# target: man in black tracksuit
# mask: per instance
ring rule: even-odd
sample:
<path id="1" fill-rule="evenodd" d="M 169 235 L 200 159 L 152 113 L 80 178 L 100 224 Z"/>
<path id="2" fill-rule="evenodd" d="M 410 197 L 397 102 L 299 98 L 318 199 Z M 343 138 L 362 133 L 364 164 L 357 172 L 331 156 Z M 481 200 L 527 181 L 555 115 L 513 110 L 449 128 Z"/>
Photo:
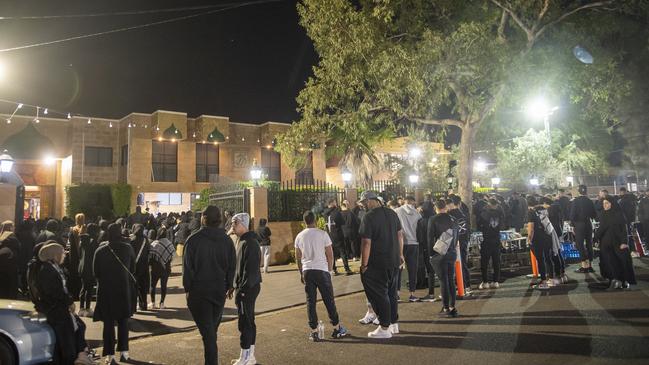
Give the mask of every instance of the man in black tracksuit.
<path id="1" fill-rule="evenodd" d="M 331 238 L 333 245 L 335 258 L 340 257 L 342 258 L 344 267 L 347 275 L 353 274 L 348 263 L 349 254 L 346 248 L 343 231 L 343 227 L 345 224 L 343 217 L 335 199 L 330 199 L 328 202 L 328 207 L 324 210 L 323 215 L 326 221 L 327 230 Z M 336 260 L 334 260 L 333 267 L 334 275 L 339 275 L 336 266 Z"/>
<path id="2" fill-rule="evenodd" d="M 490 199 L 487 206 L 481 213 L 478 222 L 478 228 L 482 233 L 483 237 L 483 241 L 480 248 L 481 260 L 482 283 L 480 285 L 480 289 L 493 288 L 499 288 L 500 272 L 500 257 L 501 249 L 500 232 L 504 218 L 502 211 L 498 206 L 498 202 L 494 199 Z M 491 259 L 493 270 L 493 282 L 488 281 L 488 266 Z"/>
<path id="3" fill-rule="evenodd" d="M 571 206 L 569 218 L 574 228 L 575 240 L 576 245 L 579 249 L 582 262 L 582 266 L 575 272 L 584 273 L 594 272 L 591 266 L 593 258 L 593 247 L 592 226 L 591 219 L 596 219 L 596 212 L 594 204 L 587 196 L 587 187 L 580 184 L 579 189 L 580 196 L 574 199 Z"/>
<path id="4" fill-rule="evenodd" d="M 452 216 L 458 226 L 458 236 L 460 248 L 460 254 L 462 269 L 464 289 L 467 294 L 471 294 L 470 281 L 470 272 L 468 266 L 468 246 L 470 238 L 469 233 L 469 227 L 468 216 L 460 209 L 462 205 L 461 198 L 457 195 L 454 194 L 449 196 L 447 203 L 449 209 L 448 213 Z"/>
<path id="5" fill-rule="evenodd" d="M 260 246 L 256 232 L 249 230 L 250 216 L 246 213 L 240 213 L 232 216 L 232 229 L 239 239 L 237 245 L 237 260 L 235 282 L 234 286 L 236 290 L 235 298 L 238 314 L 238 326 L 240 333 L 240 348 L 241 346 L 240 358 L 235 361 L 234 365 L 246 365 L 252 363 L 256 363 L 254 353 L 256 338 L 255 309 L 255 303 L 260 291 L 261 275 L 260 269 L 261 259 Z"/>
<path id="6" fill-rule="evenodd" d="M 205 365 L 214 365 L 218 363 L 218 355 L 216 334 L 221 320 L 226 297 L 232 295 L 236 261 L 235 249 L 232 241 L 226 234 L 224 229 L 220 228 L 221 222 L 221 211 L 215 206 L 208 206 L 202 213 L 201 223 L 202 227 L 188 238 L 184 248 L 183 267 L 183 285 L 186 293 L 188 307 L 203 339 L 204 349 Z"/>

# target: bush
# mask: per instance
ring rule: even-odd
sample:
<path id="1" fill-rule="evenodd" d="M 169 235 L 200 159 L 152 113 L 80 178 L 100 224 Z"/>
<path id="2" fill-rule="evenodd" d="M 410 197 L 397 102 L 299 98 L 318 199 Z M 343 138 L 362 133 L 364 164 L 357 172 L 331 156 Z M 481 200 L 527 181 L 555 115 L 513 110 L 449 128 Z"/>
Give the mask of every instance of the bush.
<path id="1" fill-rule="evenodd" d="M 113 212 L 114 216 L 124 216 L 130 212 L 130 206 L 132 190 L 131 186 L 127 184 L 114 184 L 110 186 L 111 195 L 113 206 Z"/>
<path id="2" fill-rule="evenodd" d="M 76 213 L 85 213 L 87 221 L 94 220 L 99 216 L 111 219 L 114 217 L 113 212 L 113 200 L 111 194 L 111 190 L 109 185 L 82 184 L 77 186 L 67 186 L 66 189 L 67 200 L 66 215 L 73 218 Z"/>

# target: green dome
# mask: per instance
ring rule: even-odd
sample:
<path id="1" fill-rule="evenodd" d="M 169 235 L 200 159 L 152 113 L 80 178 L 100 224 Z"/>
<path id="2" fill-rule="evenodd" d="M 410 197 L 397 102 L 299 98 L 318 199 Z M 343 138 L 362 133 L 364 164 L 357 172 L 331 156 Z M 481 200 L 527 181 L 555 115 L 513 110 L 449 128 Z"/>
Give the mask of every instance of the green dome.
<path id="1" fill-rule="evenodd" d="M 172 124 L 172 125 L 163 132 L 163 138 L 168 139 L 182 139 L 183 137 L 181 131 L 177 129 L 173 123 Z"/>
<path id="2" fill-rule="evenodd" d="M 40 133 L 30 121 L 27 126 L 20 131 L 9 137 L 3 142 L 1 150 L 6 149 L 9 155 L 11 155 L 14 159 L 37 160 L 44 158 L 47 155 L 55 152 L 55 148 L 53 143 L 51 140 Z"/>
<path id="3" fill-rule="evenodd" d="M 225 140 L 225 138 L 223 134 L 215 127 L 215 128 L 208 136 L 207 141 L 210 142 L 224 142 Z"/>

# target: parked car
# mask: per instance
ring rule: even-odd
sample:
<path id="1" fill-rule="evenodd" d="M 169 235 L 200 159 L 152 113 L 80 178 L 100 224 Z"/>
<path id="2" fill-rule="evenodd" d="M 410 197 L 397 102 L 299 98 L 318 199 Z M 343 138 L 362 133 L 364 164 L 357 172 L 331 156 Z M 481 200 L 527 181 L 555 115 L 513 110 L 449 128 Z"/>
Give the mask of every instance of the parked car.
<path id="1" fill-rule="evenodd" d="M 55 334 L 46 321 L 45 315 L 35 312 L 33 303 L 25 301 L 13 300 L 0 300 L 0 365 L 21 365 L 38 364 L 51 361 L 53 356 L 55 341 Z"/>

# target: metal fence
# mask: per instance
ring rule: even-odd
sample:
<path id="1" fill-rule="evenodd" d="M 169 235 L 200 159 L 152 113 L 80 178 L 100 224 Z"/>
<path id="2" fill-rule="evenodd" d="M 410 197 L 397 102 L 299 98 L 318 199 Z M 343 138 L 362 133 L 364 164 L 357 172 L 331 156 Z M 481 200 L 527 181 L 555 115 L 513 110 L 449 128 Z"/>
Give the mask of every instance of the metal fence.
<path id="1" fill-rule="evenodd" d="M 269 221 L 301 221 L 304 211 L 308 210 L 312 210 L 316 213 L 321 212 L 329 199 L 336 199 L 340 204 L 345 198 L 345 194 L 344 190 L 322 181 L 315 180 L 310 185 L 308 181 L 296 180 L 284 181 L 279 187 L 268 190 L 268 199 Z"/>
<path id="2" fill-rule="evenodd" d="M 245 212 L 250 213 L 250 195 L 248 189 L 241 189 L 230 191 L 211 194 L 210 193 L 209 200 L 210 205 L 214 205 L 220 208 L 222 212 L 227 210 L 236 213 Z"/>

